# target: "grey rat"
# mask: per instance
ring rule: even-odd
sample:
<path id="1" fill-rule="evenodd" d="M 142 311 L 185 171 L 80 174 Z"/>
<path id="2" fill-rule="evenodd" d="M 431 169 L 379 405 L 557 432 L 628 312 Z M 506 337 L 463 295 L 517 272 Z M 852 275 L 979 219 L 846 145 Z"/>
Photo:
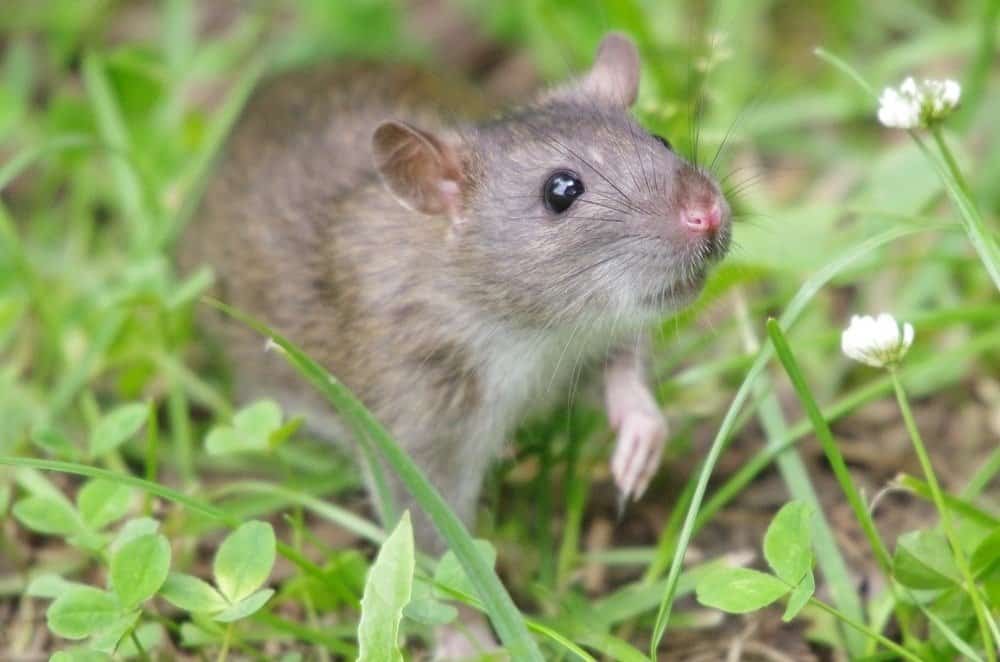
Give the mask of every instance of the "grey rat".
<path id="1" fill-rule="evenodd" d="M 485 470 L 522 418 L 564 395 L 579 364 L 604 364 L 607 414 L 617 437 L 610 468 L 624 498 L 639 498 L 656 469 L 667 433 L 666 422 L 644 379 L 644 339 L 649 326 L 692 301 L 702 288 L 707 269 L 727 252 L 730 234 L 730 209 L 713 177 L 675 153 L 668 142 L 645 131 L 628 112 L 638 93 L 640 66 L 637 50 L 629 38 L 613 32 L 603 39 L 590 72 L 540 95 L 536 100 L 485 121 L 457 120 L 460 115 L 488 110 L 474 91 L 401 65 L 347 65 L 284 75 L 263 85 L 253 96 L 232 135 L 198 215 L 182 237 L 182 265 L 211 264 L 217 276 L 217 295 L 289 336 L 356 393 L 394 435 L 467 525 L 471 525 Z M 238 324 L 217 319 L 242 397 L 271 396 L 338 435 L 327 406 L 274 354 L 265 354 L 260 338 Z M 442 542 L 399 482 L 392 481 L 397 508 L 412 510 L 418 545 L 431 553 L 442 551 Z"/>

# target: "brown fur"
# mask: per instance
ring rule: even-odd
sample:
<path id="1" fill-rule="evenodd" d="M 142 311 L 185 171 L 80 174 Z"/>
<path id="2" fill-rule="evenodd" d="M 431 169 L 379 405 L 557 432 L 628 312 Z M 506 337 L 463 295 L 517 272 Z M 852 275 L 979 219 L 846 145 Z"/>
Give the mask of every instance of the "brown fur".
<path id="1" fill-rule="evenodd" d="M 199 214 L 181 241 L 181 263 L 186 270 L 207 262 L 216 270 L 218 292 L 232 305 L 255 315 L 291 338 L 352 389 L 394 434 L 467 523 L 471 520 L 484 471 L 503 439 L 529 410 L 558 396 L 579 364 L 601 360 L 621 346 L 636 345 L 642 326 L 697 294 L 706 265 L 725 251 L 729 227 L 710 243 L 689 241 L 670 220 L 680 205 L 721 198 L 715 183 L 647 135 L 627 113 L 639 77 L 634 47 L 612 38 L 592 74 L 508 115 L 482 123 L 456 120 L 458 115 L 478 115 L 484 106 L 475 91 L 401 65 L 352 65 L 287 75 L 267 83 L 255 94 L 233 134 Z M 225 340 L 242 397 L 272 396 L 316 419 L 328 409 L 277 355 L 265 355 L 261 339 L 239 325 L 217 319 L 211 324 Z M 585 179 L 588 193 L 566 213 L 556 217 L 543 206 L 540 192 L 549 172 L 570 167 Z M 430 550 L 440 547 L 427 522 L 416 513 L 418 542 Z M 402 120 L 377 138 L 378 169 L 372 159 L 373 135 L 386 120 Z M 403 506 L 413 507 L 398 484 L 394 486 Z"/>

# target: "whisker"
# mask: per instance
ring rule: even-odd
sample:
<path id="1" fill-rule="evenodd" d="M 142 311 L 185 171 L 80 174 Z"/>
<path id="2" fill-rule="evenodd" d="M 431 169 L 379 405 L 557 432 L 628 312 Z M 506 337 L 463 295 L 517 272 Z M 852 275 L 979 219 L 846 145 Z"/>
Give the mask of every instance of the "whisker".
<path id="1" fill-rule="evenodd" d="M 587 204 L 603 208 L 613 212 L 625 214 L 630 213 L 625 210 L 620 209 L 613 206 L 604 204 L 593 200 L 588 200 L 582 197 L 576 200 L 576 203 Z"/>
<path id="2" fill-rule="evenodd" d="M 580 161 L 600 177 L 621 195 L 625 204 L 631 207 L 638 213 L 645 213 L 643 209 L 635 205 L 628 195 L 599 169 L 588 160 L 571 148 L 567 146 L 554 136 L 544 134 L 531 124 L 527 123 L 525 124 L 544 140 L 559 147 L 567 154 L 571 155 Z"/>

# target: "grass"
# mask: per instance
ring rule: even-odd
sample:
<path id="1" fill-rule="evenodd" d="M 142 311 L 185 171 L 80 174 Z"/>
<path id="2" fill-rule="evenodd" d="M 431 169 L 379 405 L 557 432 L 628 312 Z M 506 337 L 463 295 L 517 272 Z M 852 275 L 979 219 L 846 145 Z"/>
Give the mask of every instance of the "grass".
<path id="1" fill-rule="evenodd" d="M 743 625 L 700 607 L 688 597 L 731 568 L 733 540 L 763 540 L 759 502 L 770 520 L 786 498 L 808 505 L 810 533 L 804 544 L 819 573 L 793 629 L 757 635 L 760 647 L 807 645 L 859 658 L 887 648 L 908 659 L 996 659 L 1000 597 L 996 435 L 988 414 L 1000 406 L 1000 305 L 997 301 L 1000 188 L 1000 84 L 994 68 L 998 1 L 939 3 L 892 0 L 873 7 L 847 0 L 814 6 L 711 0 L 696 11 L 674 3 L 461 0 L 449 6 L 505 52 L 524 52 L 544 79 L 558 80 L 586 65 L 602 32 L 614 27 L 632 33 L 644 55 L 644 71 L 637 113 L 644 125 L 702 163 L 715 162 L 737 213 L 736 246 L 696 304 L 656 329 L 653 376 L 675 435 L 657 481 L 619 523 L 606 467 L 611 436 L 601 413 L 586 398 L 525 426 L 491 478 L 477 532 L 467 531 L 359 401 L 282 338 L 273 340 L 404 479 L 441 527 L 455 558 L 408 560 L 405 528 L 395 537 L 361 506 L 356 468 L 279 411 L 232 401 L 227 375 L 192 322 L 211 275 L 178 276 L 171 264 L 172 243 L 195 209 L 219 147 L 256 81 L 267 71 L 343 56 L 386 56 L 432 62 L 449 51 L 408 29 L 402 2 L 287 0 L 208 15 L 201 2 L 22 2 L 0 16 L 0 605 L 2 657 L 15 657 L 44 639 L 30 614 L 49 609 L 50 651 L 88 648 L 121 658 L 264 657 L 264 647 L 295 659 L 354 659 L 366 577 L 380 546 L 377 578 L 392 576 L 404 599 L 380 631 L 402 626 L 407 658 L 428 645 L 429 634 L 459 602 L 487 612 L 513 659 L 684 659 L 700 653 L 722 658 Z M 909 74 L 958 78 L 966 91 L 959 112 L 939 126 L 908 135 L 877 125 L 875 93 Z M 252 562 L 271 543 L 279 558 L 262 589 L 218 596 L 172 579 L 146 596 L 105 581 L 105 569 L 127 567 L 117 549 L 161 550 L 160 535 L 170 541 L 169 571 L 209 580 L 264 572 Z M 916 343 L 892 375 L 852 364 L 839 353 L 839 333 L 851 315 L 884 310 L 917 326 Z M 891 454 L 885 416 L 918 448 L 896 467 L 853 459 L 840 450 L 848 436 Z M 221 574 L 209 567 L 224 535 L 250 520 L 266 521 L 278 538 L 246 541 Z M 759 625 L 778 621 L 782 612 L 734 591 L 738 604 L 720 605 Z M 771 579 L 755 579 L 786 601 L 798 587 L 764 551 Z M 842 540 L 866 534 L 876 552 L 858 555 Z M 86 628 L 64 619 L 69 605 L 93 617 Z M 875 595 L 859 590 L 862 577 L 879 577 Z M 814 434 L 832 464 L 816 461 Z M 101 510 L 81 495 L 108 494 Z M 907 496 L 873 498 L 885 486 Z"/>

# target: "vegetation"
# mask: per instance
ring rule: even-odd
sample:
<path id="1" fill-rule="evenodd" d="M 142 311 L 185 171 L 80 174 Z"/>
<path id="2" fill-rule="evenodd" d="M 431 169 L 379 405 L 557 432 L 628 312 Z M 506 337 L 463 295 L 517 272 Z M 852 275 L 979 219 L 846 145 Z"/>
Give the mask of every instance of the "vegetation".
<path id="1" fill-rule="evenodd" d="M 718 172 L 736 211 L 735 247 L 692 309 L 664 321 L 656 336 L 654 378 L 674 434 L 662 470 L 644 498 L 619 519 L 606 465 L 611 435 L 598 408 L 584 397 L 523 429 L 491 479 L 477 532 L 466 531 L 408 458 L 354 396 L 286 339 L 202 296 L 212 281 L 208 270 L 181 279 L 171 264 L 172 242 L 193 212 L 226 132 L 261 74 L 342 55 L 406 58 L 433 63 L 450 51 L 409 26 L 404 2 L 297 0 L 251 3 L 49 1 L 12 3 L 0 16 L 0 585 L 0 658 L 40 652 L 61 660 L 210 658 L 391 660 L 419 656 L 435 626 L 454 620 L 459 603 L 486 611 L 512 659 L 721 659 L 738 648 L 748 657 L 795 642 L 805 654 L 863 659 L 996 661 L 1000 637 L 1000 230 L 1000 80 L 997 75 L 998 0 L 781 3 L 759 0 L 675 3 L 610 0 L 443 3 L 436 20 L 464 20 L 499 47 L 501 63 L 526 52 L 542 80 L 558 80 L 586 65 L 601 34 L 614 27 L 634 35 L 645 61 L 637 115 L 651 131 L 668 136 L 679 151 Z M 439 561 L 416 553 L 408 516 L 386 532 L 362 497 L 356 468 L 269 401 L 234 403 L 226 374 L 192 323 L 198 307 L 223 307 L 268 337 L 407 483 L 447 539 L 451 550 Z M 855 364 L 840 352 L 840 337 L 852 315 L 884 312 L 915 326 L 915 340 L 882 368 Z M 902 129 L 879 125 L 879 91 L 910 76 L 962 82 L 958 108 L 920 114 Z"/>

